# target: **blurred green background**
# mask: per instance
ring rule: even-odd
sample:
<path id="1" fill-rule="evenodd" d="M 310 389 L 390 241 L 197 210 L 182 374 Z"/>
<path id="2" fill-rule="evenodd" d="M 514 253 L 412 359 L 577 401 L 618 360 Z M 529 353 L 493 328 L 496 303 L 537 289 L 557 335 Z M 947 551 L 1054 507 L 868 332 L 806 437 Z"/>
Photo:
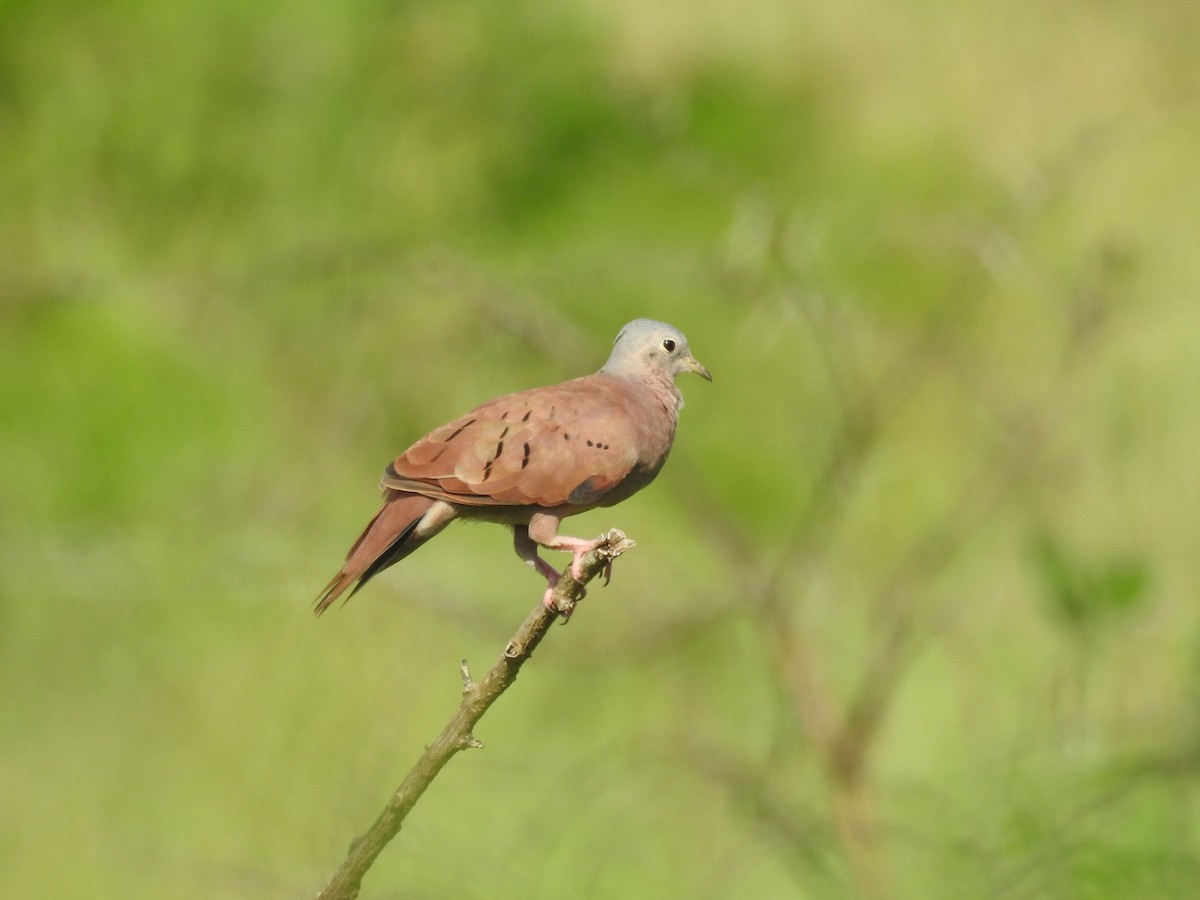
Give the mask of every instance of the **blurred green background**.
<path id="1" fill-rule="evenodd" d="M 458 703 L 458 659 L 488 667 L 542 590 L 496 527 L 457 527 L 319 622 L 308 606 L 371 513 L 382 465 L 425 431 L 493 395 L 593 371 L 628 318 L 657 317 L 681 327 L 716 381 L 682 380 L 687 403 L 673 457 L 653 487 L 621 507 L 572 520 L 569 534 L 623 527 L 640 545 L 550 640 L 477 732 L 488 748 L 455 759 L 367 878 L 363 897 L 1191 898 L 1200 877 L 1199 416 L 1200 5 L 1182 2 L 841 3 L 720 2 L 180 3 L 5 0 L 0 6 L 0 891 L 5 897 L 295 897 L 315 894 Z"/>

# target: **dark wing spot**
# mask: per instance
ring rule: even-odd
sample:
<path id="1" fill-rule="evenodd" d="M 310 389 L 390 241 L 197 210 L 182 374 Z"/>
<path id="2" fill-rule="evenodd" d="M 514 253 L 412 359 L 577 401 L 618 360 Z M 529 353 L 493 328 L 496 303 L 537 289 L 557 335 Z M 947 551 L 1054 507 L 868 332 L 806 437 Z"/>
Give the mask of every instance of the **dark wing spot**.
<path id="1" fill-rule="evenodd" d="M 470 419 L 457 429 L 450 435 L 446 438 L 446 442 L 452 441 L 467 428 L 476 421 L 473 417 L 472 419 Z"/>
<path id="2" fill-rule="evenodd" d="M 564 440 L 568 440 L 571 438 L 570 437 L 569 433 L 564 432 L 563 434 Z"/>
<path id="3" fill-rule="evenodd" d="M 441 447 L 434 456 L 430 459 L 430 463 L 436 462 L 444 453 L 446 448 L 445 447 Z"/>
<path id="4" fill-rule="evenodd" d="M 502 455 L 506 437 L 510 430 L 509 426 L 506 426 L 499 436 L 496 448 L 491 461 L 497 460 Z"/>
<path id="5" fill-rule="evenodd" d="M 594 446 L 592 440 L 588 439 L 586 442 L 587 446 L 591 447 Z"/>
<path id="6" fill-rule="evenodd" d="M 510 429 L 506 426 L 503 430 L 497 443 L 496 449 L 491 459 L 488 460 L 484 468 L 483 481 L 487 481 L 490 475 L 494 462 L 502 455 L 504 447 L 504 439 Z"/>
<path id="7" fill-rule="evenodd" d="M 531 417 L 532 413 L 532 409 L 527 410 L 522 418 L 522 422 L 528 422 Z"/>
<path id="8" fill-rule="evenodd" d="M 530 444 L 527 441 L 523 446 L 523 456 L 521 466 L 522 470 L 528 466 L 530 458 L 531 450 Z"/>

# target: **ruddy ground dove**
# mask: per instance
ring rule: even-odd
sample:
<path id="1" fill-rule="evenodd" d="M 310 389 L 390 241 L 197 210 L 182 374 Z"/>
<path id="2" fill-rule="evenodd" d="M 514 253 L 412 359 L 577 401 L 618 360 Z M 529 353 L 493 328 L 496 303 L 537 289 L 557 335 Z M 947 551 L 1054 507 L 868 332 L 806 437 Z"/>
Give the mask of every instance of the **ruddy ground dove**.
<path id="1" fill-rule="evenodd" d="M 537 554 L 538 546 L 573 553 L 572 573 L 578 580 L 580 559 L 598 542 L 557 534 L 562 518 L 623 501 L 655 478 L 671 449 L 682 399 L 673 379 L 681 372 L 694 372 L 711 381 L 711 373 L 692 356 L 685 336 L 671 325 L 640 318 L 621 328 L 608 361 L 594 374 L 561 383 L 496 398 L 421 438 L 386 468 L 382 481 L 385 503 L 351 548 L 344 565 L 315 600 L 318 615 L 351 587 L 350 597 L 377 573 L 403 559 L 457 518 L 493 522 L 513 527 L 515 553 L 549 582 L 542 601 L 548 606 L 559 573 Z"/>

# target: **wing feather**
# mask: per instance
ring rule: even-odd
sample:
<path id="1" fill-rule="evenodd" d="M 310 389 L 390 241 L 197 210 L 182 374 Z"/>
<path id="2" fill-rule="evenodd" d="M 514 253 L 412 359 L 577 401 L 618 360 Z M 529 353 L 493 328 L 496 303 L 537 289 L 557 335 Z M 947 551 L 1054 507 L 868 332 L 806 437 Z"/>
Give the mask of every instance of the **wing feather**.
<path id="1" fill-rule="evenodd" d="M 592 506 L 623 481 L 639 463 L 640 419 L 627 383 L 599 373 L 553 386 L 499 397 L 434 430 L 406 450 L 389 467 L 382 481 L 385 487 L 417 493 L 465 505 L 492 506 Z"/>

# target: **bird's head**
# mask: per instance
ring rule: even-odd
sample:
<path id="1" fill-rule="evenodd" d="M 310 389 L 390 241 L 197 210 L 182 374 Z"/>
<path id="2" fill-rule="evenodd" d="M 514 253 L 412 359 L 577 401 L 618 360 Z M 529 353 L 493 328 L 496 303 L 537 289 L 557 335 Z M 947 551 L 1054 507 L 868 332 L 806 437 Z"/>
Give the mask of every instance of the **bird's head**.
<path id="1" fill-rule="evenodd" d="M 693 372 L 710 381 L 712 377 L 708 369 L 692 355 L 687 339 L 683 333 L 669 324 L 648 319 L 637 319 L 625 325 L 616 337 L 611 355 L 601 371 L 628 377 L 665 376 L 669 381 L 682 372 Z"/>

